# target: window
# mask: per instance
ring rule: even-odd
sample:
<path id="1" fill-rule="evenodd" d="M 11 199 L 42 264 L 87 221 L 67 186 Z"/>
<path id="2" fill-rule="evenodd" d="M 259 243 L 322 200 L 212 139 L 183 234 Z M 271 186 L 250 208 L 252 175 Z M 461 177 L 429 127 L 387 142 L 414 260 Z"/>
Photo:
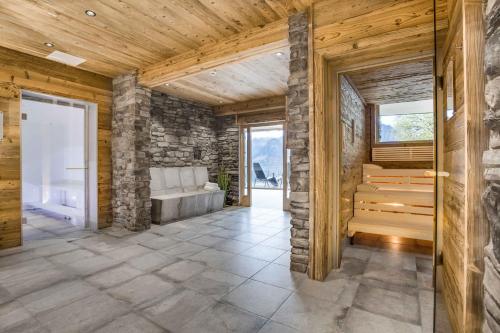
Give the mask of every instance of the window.
<path id="1" fill-rule="evenodd" d="M 422 142 L 432 141 L 434 137 L 434 127 L 433 100 L 428 100 L 381 105 L 376 115 L 376 143 Z"/>

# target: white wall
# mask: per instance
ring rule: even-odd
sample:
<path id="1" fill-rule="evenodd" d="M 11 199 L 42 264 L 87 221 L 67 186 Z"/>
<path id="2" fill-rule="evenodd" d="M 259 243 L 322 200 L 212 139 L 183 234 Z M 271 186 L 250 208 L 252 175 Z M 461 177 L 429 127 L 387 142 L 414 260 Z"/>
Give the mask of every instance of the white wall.
<path id="1" fill-rule="evenodd" d="M 80 168 L 85 166 L 85 110 L 68 106 L 64 106 L 26 100 L 22 100 L 21 111 L 27 115 L 27 120 L 22 120 L 22 192 L 24 205 L 32 203 L 41 204 L 64 204 L 84 209 L 85 170 L 72 170 L 67 168 Z M 62 186 L 72 189 L 75 193 L 79 191 L 82 193 L 78 196 L 71 192 L 66 199 L 61 197 L 61 191 L 53 190 Z"/>

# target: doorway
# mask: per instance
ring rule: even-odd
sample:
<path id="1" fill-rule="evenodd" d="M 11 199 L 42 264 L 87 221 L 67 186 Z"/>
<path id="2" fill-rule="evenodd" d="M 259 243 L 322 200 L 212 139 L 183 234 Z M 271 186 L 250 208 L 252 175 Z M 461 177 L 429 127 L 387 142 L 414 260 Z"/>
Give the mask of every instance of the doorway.
<path id="1" fill-rule="evenodd" d="M 23 240 L 56 237 L 82 229 L 97 230 L 97 106 L 91 103 L 27 91 L 23 91 L 21 102 L 21 163 Z"/>
<path id="2" fill-rule="evenodd" d="M 271 124 L 245 125 L 240 126 L 240 205 L 250 207 L 279 210 L 287 210 L 289 199 L 288 181 L 289 167 L 289 155 L 285 147 L 285 125 L 282 123 L 275 123 Z"/>

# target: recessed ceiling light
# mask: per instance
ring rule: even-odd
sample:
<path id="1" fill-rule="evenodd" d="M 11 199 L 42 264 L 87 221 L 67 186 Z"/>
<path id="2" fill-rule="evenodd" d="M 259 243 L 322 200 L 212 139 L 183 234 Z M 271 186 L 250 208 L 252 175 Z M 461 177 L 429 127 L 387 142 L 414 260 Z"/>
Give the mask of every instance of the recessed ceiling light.
<path id="1" fill-rule="evenodd" d="M 87 9 L 86 11 L 85 9 L 85 14 L 90 17 L 94 17 L 96 16 L 96 12 L 92 10 Z"/>
<path id="2" fill-rule="evenodd" d="M 211 77 L 212 76 L 214 76 L 218 73 L 215 71 L 216 70 L 210 72 Z"/>
<path id="3" fill-rule="evenodd" d="M 165 83 L 165 86 L 170 86 L 170 83 Z"/>
<path id="4" fill-rule="evenodd" d="M 277 51 L 276 56 L 280 57 L 284 55 L 284 53 L 282 52 L 278 52 Z"/>
<path id="5" fill-rule="evenodd" d="M 218 101 L 220 105 L 221 104 L 224 102 L 221 100 Z"/>
<path id="6" fill-rule="evenodd" d="M 51 42 L 45 42 L 44 45 L 48 47 L 52 47 L 51 48 L 55 46 L 55 44 Z"/>

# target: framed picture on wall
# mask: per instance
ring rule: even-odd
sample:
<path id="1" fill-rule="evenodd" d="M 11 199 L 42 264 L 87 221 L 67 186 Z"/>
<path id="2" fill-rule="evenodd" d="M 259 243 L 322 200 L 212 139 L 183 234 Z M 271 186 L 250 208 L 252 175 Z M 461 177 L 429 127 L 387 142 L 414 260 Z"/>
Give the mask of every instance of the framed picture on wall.
<path id="1" fill-rule="evenodd" d="M 446 88 L 445 86 L 446 92 L 446 119 L 448 120 L 453 117 L 453 116 L 455 112 L 454 105 L 455 105 L 454 100 L 454 64 L 453 60 L 449 60 L 446 71 Z"/>

